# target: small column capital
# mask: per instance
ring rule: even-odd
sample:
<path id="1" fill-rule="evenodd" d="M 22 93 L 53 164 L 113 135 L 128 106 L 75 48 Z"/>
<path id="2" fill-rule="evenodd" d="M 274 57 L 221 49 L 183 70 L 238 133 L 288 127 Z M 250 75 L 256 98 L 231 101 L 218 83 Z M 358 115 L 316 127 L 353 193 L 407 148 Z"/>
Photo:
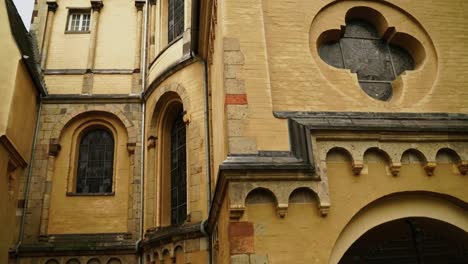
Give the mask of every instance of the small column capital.
<path id="1" fill-rule="evenodd" d="M 49 0 L 48 2 L 47 0 L 48 10 L 54 12 L 57 10 L 58 6 L 57 2 L 54 0 Z"/>
<path id="2" fill-rule="evenodd" d="M 146 1 L 144 0 L 135 0 L 135 5 L 138 11 L 142 11 L 142 10 L 144 6 Z"/>
<path id="3" fill-rule="evenodd" d="M 131 155 L 135 154 L 136 144 L 137 143 L 127 143 L 127 150 L 129 154 L 130 155 Z"/>
<path id="4" fill-rule="evenodd" d="M 149 0 L 149 2 L 151 5 L 155 5 L 156 4 L 156 0 Z"/>
<path id="5" fill-rule="evenodd" d="M 59 144 L 57 139 L 51 139 L 49 145 L 49 153 L 48 151 L 49 156 L 57 156 L 61 149 L 61 145 Z"/>
<path id="6" fill-rule="evenodd" d="M 148 149 L 153 148 L 156 146 L 157 137 L 155 136 L 150 136 L 148 139 L 147 143 L 147 147 Z"/>
<path id="7" fill-rule="evenodd" d="M 91 0 L 91 6 L 93 11 L 97 11 L 99 12 L 101 10 L 104 5 L 102 0 Z"/>

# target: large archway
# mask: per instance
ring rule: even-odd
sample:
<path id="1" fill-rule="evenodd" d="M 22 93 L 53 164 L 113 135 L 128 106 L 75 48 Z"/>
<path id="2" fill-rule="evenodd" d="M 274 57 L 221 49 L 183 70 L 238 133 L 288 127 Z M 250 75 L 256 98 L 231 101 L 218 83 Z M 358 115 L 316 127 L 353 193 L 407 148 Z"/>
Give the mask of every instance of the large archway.
<path id="1" fill-rule="evenodd" d="M 374 264 L 398 264 L 402 263 L 409 264 L 429 264 L 450 263 L 457 264 L 468 263 L 468 233 L 461 229 L 455 226 L 442 221 L 425 217 L 406 217 L 381 224 L 369 230 L 353 243 L 340 260 L 339 264 L 355 264 L 359 263 Z"/>

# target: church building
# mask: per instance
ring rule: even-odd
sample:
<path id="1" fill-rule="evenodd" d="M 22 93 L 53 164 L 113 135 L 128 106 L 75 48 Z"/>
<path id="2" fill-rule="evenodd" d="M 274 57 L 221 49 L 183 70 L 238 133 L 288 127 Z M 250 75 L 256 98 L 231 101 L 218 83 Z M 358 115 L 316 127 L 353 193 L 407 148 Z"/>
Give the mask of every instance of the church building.
<path id="1" fill-rule="evenodd" d="M 304 264 L 415 264 L 468 263 L 468 0 L 291 0 L 35 0 L 30 32 L 24 28 L 12 0 L 0 0 L 0 92 L 0 167 L 3 176 L 0 182 L 0 263 L 21 264 Z"/>

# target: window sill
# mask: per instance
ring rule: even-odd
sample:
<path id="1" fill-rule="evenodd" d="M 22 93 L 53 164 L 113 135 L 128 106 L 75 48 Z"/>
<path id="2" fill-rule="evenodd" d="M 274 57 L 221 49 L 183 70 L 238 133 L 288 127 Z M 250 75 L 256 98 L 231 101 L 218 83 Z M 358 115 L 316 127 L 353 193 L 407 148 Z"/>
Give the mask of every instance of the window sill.
<path id="1" fill-rule="evenodd" d="M 66 196 L 115 196 L 115 192 L 107 193 L 78 193 L 72 192 L 68 192 L 67 191 Z"/>
<path id="2" fill-rule="evenodd" d="M 182 39 L 184 34 L 182 33 L 174 39 L 161 49 L 150 64 L 150 69 L 152 66 L 166 50 L 170 48 L 170 47 L 181 39 Z"/>
<path id="3" fill-rule="evenodd" d="M 90 31 L 65 31 L 65 34 L 89 34 L 92 32 Z"/>

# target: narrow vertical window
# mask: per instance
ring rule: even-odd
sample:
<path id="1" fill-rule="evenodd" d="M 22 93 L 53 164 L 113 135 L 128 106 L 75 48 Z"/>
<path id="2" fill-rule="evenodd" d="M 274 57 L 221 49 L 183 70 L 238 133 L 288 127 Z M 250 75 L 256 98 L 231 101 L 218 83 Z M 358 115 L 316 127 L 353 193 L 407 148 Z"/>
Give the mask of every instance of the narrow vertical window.
<path id="1" fill-rule="evenodd" d="M 168 41 L 169 43 L 175 39 L 184 32 L 184 0 L 168 0 Z"/>
<path id="2" fill-rule="evenodd" d="M 186 127 L 183 121 L 183 112 L 180 112 L 177 116 L 171 128 L 171 173 L 171 224 L 180 224 L 184 222 L 186 218 L 187 205 L 186 200 Z"/>
<path id="3" fill-rule="evenodd" d="M 81 139 L 79 147 L 79 156 L 77 176 L 76 187 L 76 193 L 112 193 L 113 164 L 114 150 L 114 140 L 111 133 L 104 129 L 97 129 L 86 132 Z"/>

